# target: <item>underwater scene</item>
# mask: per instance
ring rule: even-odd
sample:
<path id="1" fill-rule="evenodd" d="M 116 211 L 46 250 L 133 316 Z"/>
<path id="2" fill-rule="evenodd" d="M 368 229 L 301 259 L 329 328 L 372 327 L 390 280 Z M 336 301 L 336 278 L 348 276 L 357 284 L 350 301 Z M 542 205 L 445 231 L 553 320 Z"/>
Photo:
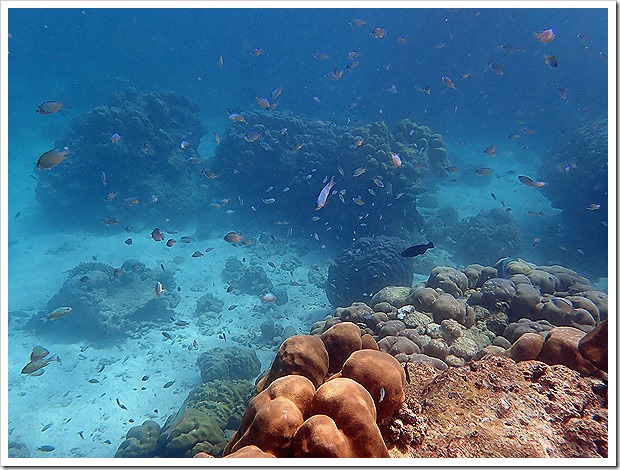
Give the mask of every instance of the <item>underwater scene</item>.
<path id="1" fill-rule="evenodd" d="M 608 123 L 608 75 L 608 8 L 443 8 L 418 8 L 415 2 L 395 4 L 398 8 L 210 8 L 88 8 L 86 2 L 67 8 L 33 8 L 9 3 L 8 30 L 1 32 L 8 65 L 8 209 L 3 249 L 8 261 L 7 367 L 3 376 L 8 405 L 1 453 L 8 463 L 23 458 L 422 457 L 571 457 L 609 459 L 608 442 L 608 351 L 609 270 Z"/>

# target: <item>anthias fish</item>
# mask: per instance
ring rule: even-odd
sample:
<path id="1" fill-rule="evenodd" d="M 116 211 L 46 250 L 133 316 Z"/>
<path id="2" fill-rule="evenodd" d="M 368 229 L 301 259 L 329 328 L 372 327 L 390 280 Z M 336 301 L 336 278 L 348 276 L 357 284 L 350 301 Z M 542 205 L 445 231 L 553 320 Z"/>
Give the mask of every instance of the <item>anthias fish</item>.
<path id="1" fill-rule="evenodd" d="M 415 245 L 408 248 L 401 253 L 401 256 L 409 258 L 410 257 L 414 257 L 425 253 L 429 249 L 434 247 L 433 241 L 427 244 Z"/>

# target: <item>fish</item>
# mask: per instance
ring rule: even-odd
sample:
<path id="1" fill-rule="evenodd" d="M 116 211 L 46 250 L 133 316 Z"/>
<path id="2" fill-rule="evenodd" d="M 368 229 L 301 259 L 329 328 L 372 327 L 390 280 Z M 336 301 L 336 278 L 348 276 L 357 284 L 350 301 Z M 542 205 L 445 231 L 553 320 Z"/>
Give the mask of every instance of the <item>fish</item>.
<path id="1" fill-rule="evenodd" d="M 41 432 L 45 432 L 47 430 L 51 427 L 52 427 L 52 423 L 49 423 L 45 425 L 41 430 Z"/>
<path id="2" fill-rule="evenodd" d="M 360 65 L 361 62 L 358 60 L 351 60 L 345 67 L 345 69 L 350 70 L 352 70 L 356 68 Z M 353 103 L 350 105 L 354 107 L 357 106 L 357 103 Z"/>
<path id="3" fill-rule="evenodd" d="M 514 133 L 508 136 L 509 139 L 514 140 L 518 139 L 520 138 L 520 134 Z"/>
<path id="4" fill-rule="evenodd" d="M 222 55 L 219 56 L 218 65 L 219 67 L 223 67 L 224 64 L 223 57 Z"/>
<path id="5" fill-rule="evenodd" d="M 367 190 L 372 196 L 376 196 L 376 195 L 375 191 L 371 188 L 367 188 Z"/>
<path id="6" fill-rule="evenodd" d="M 497 74 L 501 76 L 502 74 L 503 76 L 503 71 L 501 67 L 498 63 L 492 61 L 487 63 L 487 65 Z"/>
<path id="7" fill-rule="evenodd" d="M 186 161 L 192 164 L 201 164 L 202 162 L 202 160 L 200 158 L 193 156 L 186 158 Z"/>
<path id="8" fill-rule="evenodd" d="M 263 54 L 263 49 L 259 48 L 255 48 L 252 52 L 251 54 L 255 57 L 257 57 Z"/>
<path id="9" fill-rule="evenodd" d="M 175 380 L 173 380 L 166 382 L 163 386 L 163 388 L 168 388 L 172 386 L 175 382 Z"/>
<path id="10" fill-rule="evenodd" d="M 242 114 L 234 113 L 230 113 L 228 117 L 229 120 L 236 122 L 246 122 L 244 116 L 240 115 Z"/>
<path id="11" fill-rule="evenodd" d="M 124 242 L 125 244 L 129 246 L 132 245 L 133 242 L 132 238 L 127 238 Z"/>
<path id="12" fill-rule="evenodd" d="M 124 205 L 135 205 L 139 204 L 139 199 L 136 197 L 127 197 L 123 202 Z"/>
<path id="13" fill-rule="evenodd" d="M 326 204 L 328 196 L 335 184 L 335 178 L 336 177 L 332 176 L 329 182 L 323 187 L 318 196 L 314 208 L 316 210 L 320 210 Z"/>
<path id="14" fill-rule="evenodd" d="M 323 52 L 317 52 L 315 53 L 314 53 L 313 57 L 318 60 L 325 60 L 329 58 L 331 56 L 327 53 Z"/>
<path id="15" fill-rule="evenodd" d="M 382 180 L 378 177 L 373 177 L 372 180 L 375 185 L 380 188 L 382 188 L 385 186 Z"/>
<path id="16" fill-rule="evenodd" d="M 166 245 L 167 247 L 171 247 L 175 245 L 176 241 L 173 239 L 171 238 L 166 241 Z"/>
<path id="17" fill-rule="evenodd" d="M 63 102 L 54 100 L 50 101 L 47 101 L 39 105 L 35 112 L 42 115 L 47 115 L 55 113 L 61 110 L 65 105 Z"/>
<path id="18" fill-rule="evenodd" d="M 379 403 L 380 403 L 384 400 L 385 396 L 385 388 L 382 387 L 380 390 L 380 396 Z"/>
<path id="19" fill-rule="evenodd" d="M 233 304 L 229 306 L 227 310 L 230 311 L 231 311 L 237 308 L 237 304 Z"/>
<path id="20" fill-rule="evenodd" d="M 403 196 L 404 196 L 405 193 L 403 192 L 399 192 L 399 193 L 395 195 L 395 200 L 399 199 Z"/>
<path id="21" fill-rule="evenodd" d="M 364 165 L 363 167 L 359 167 L 354 170 L 353 177 L 358 177 L 365 173 L 366 172 L 366 168 Z"/>
<path id="22" fill-rule="evenodd" d="M 415 245 L 408 248 L 401 253 L 401 256 L 406 258 L 413 257 L 423 254 L 429 249 L 434 248 L 433 242 L 432 241 L 426 244 Z"/>
<path id="23" fill-rule="evenodd" d="M 555 34 L 552 28 L 536 33 L 532 33 L 532 37 L 536 38 L 539 42 L 544 43 L 548 43 L 554 40 L 555 38 Z"/>
<path id="24" fill-rule="evenodd" d="M 224 236 L 224 240 L 229 243 L 234 243 L 242 241 L 242 237 L 239 233 L 232 231 L 230 232 L 229 232 Z"/>
<path id="25" fill-rule="evenodd" d="M 123 138 L 117 133 L 115 133 L 110 136 L 110 140 L 114 143 L 120 142 L 119 141 Z"/>
<path id="26" fill-rule="evenodd" d="M 493 157 L 496 157 L 497 155 L 497 150 L 495 145 L 489 145 L 484 151 L 483 153 L 488 154 Z"/>
<path id="27" fill-rule="evenodd" d="M 359 137 L 356 137 L 353 141 L 350 147 L 351 148 L 356 148 L 362 145 L 363 143 L 363 139 Z"/>
<path id="28" fill-rule="evenodd" d="M 371 35 L 372 37 L 376 39 L 379 39 L 384 38 L 387 32 L 384 27 L 376 27 L 372 30 Z"/>
<path id="29" fill-rule="evenodd" d="M 265 293 L 265 294 L 261 296 L 261 299 L 266 302 L 274 302 L 278 299 L 277 298 L 274 294 L 269 292 L 270 293 Z"/>
<path id="30" fill-rule="evenodd" d="M 111 192 L 107 194 L 106 195 L 104 198 L 106 201 L 111 201 L 117 197 L 118 196 L 118 192 Z"/>
<path id="31" fill-rule="evenodd" d="M 364 200 L 362 199 L 361 195 L 356 196 L 358 197 L 353 197 L 352 199 L 354 203 L 361 206 L 361 205 L 365 204 Z"/>
<path id="32" fill-rule="evenodd" d="M 349 21 L 349 24 L 352 26 L 358 27 L 363 25 L 367 22 L 363 20 L 358 18 L 354 18 Z"/>
<path id="33" fill-rule="evenodd" d="M 58 148 L 50 150 L 42 154 L 39 158 L 36 164 L 37 169 L 42 170 L 48 170 L 63 162 L 70 153 L 68 147 L 61 148 L 63 149 Z"/>
<path id="34" fill-rule="evenodd" d="M 255 129 L 248 129 L 243 136 L 246 141 L 251 143 L 256 141 L 257 140 L 261 137 L 261 132 Z"/>
<path id="35" fill-rule="evenodd" d="M 160 299 L 161 294 L 165 289 L 164 290 L 163 286 L 160 281 L 157 281 L 156 284 L 154 291 L 156 298 Z"/>
<path id="36" fill-rule="evenodd" d="M 303 144 L 304 143 L 296 143 L 289 149 L 292 151 L 298 151 L 302 148 Z"/>
<path id="37" fill-rule="evenodd" d="M 205 249 L 205 253 L 208 253 L 214 249 L 214 247 L 209 247 Z"/>
<path id="38" fill-rule="evenodd" d="M 264 97 L 257 96 L 256 99 L 257 104 L 262 108 L 265 109 L 269 110 L 271 107 L 271 105 L 268 99 Z"/>
<path id="39" fill-rule="evenodd" d="M 490 168 L 486 167 L 483 167 L 476 170 L 475 173 L 480 176 L 488 175 L 494 171 Z"/>
<path id="40" fill-rule="evenodd" d="M 118 405 L 119 407 L 120 408 L 124 410 L 127 410 L 127 407 L 125 405 L 121 404 L 119 399 L 117 397 L 116 400 L 117 407 Z"/>
<path id="41" fill-rule="evenodd" d="M 51 320 L 55 320 L 63 317 L 70 313 L 72 311 L 72 307 L 59 307 L 54 310 L 46 315 L 45 319 L 51 321 Z"/>
<path id="42" fill-rule="evenodd" d="M 567 98 L 567 91 L 563 87 L 559 86 L 557 87 L 557 91 L 559 95 L 562 100 L 566 100 Z"/>
<path id="43" fill-rule="evenodd" d="M 49 353 L 49 351 L 41 346 L 35 346 L 32 351 L 30 357 L 30 361 L 32 362 L 36 362 L 46 357 Z"/>
<path id="44" fill-rule="evenodd" d="M 93 384 L 95 383 L 99 383 L 99 380 L 95 378 L 92 378 L 88 380 L 88 382 Z"/>
<path id="45" fill-rule="evenodd" d="M 342 77 L 343 73 L 343 72 L 334 68 L 332 71 L 326 74 L 325 73 L 325 78 L 330 79 L 328 80 L 336 81 L 340 79 Z"/>
<path id="46" fill-rule="evenodd" d="M 169 339 L 171 340 L 173 339 L 171 335 L 168 333 L 164 331 L 161 332 L 165 339 Z"/>
<path id="47" fill-rule="evenodd" d="M 164 235 L 160 230 L 159 228 L 155 228 L 151 233 L 151 237 L 157 242 L 159 242 L 163 240 L 164 239 Z"/>
<path id="48" fill-rule="evenodd" d="M 406 43 L 407 41 L 408 40 L 404 37 L 400 36 L 396 38 L 396 40 L 397 44 L 401 45 Z"/>
<path id="49" fill-rule="evenodd" d="M 552 68 L 558 68 L 558 61 L 556 57 L 552 55 L 548 54 L 545 54 L 544 57 L 545 63 L 551 67 Z"/>
<path id="50" fill-rule="evenodd" d="M 536 133 L 536 131 L 528 127 L 523 127 L 522 126 L 521 131 L 526 134 L 531 135 Z"/>
<path id="51" fill-rule="evenodd" d="M 85 431 L 79 431 L 78 434 L 81 438 L 83 441 L 84 439 L 83 432 Z"/>
<path id="52" fill-rule="evenodd" d="M 51 452 L 55 450 L 55 447 L 51 445 L 45 445 L 38 447 L 37 450 L 43 452 Z"/>
<path id="53" fill-rule="evenodd" d="M 399 154 L 391 152 L 390 153 L 391 161 L 395 167 L 400 167 L 402 163 L 402 161 L 399 155 Z"/>
<path id="54" fill-rule="evenodd" d="M 393 94 L 397 94 L 398 92 L 397 87 L 395 85 L 391 85 L 387 90 L 387 92 Z"/>
<path id="55" fill-rule="evenodd" d="M 208 169 L 204 169 L 200 172 L 208 178 L 211 179 L 216 179 L 218 176 L 210 170 Z"/>
<path id="56" fill-rule="evenodd" d="M 125 226 L 124 229 L 125 232 L 128 233 L 132 233 L 131 229 L 127 226 Z"/>
<path id="57" fill-rule="evenodd" d="M 601 206 L 602 205 L 598 204 L 592 203 L 585 209 L 591 211 L 599 210 Z"/>
<path id="58" fill-rule="evenodd" d="M 467 72 L 462 74 L 458 77 L 461 79 L 466 79 L 472 74 L 469 72 Z"/>
<path id="59" fill-rule="evenodd" d="M 184 140 L 182 140 L 179 145 L 181 149 L 185 149 L 189 147 L 191 144 L 188 142 Z"/>
<path id="60" fill-rule="evenodd" d="M 191 237 L 186 236 L 182 236 L 179 241 L 182 243 L 187 244 L 191 243 L 192 240 Z"/>
<path id="61" fill-rule="evenodd" d="M 456 87 L 449 77 L 445 76 L 441 77 L 441 78 L 443 82 L 448 88 L 452 89 L 456 89 Z"/>
<path id="62" fill-rule="evenodd" d="M 227 287 L 226 292 L 228 293 L 232 292 L 235 288 L 235 285 L 231 284 Z"/>
<path id="63" fill-rule="evenodd" d="M 495 200 L 497 200 L 497 198 L 495 194 L 494 193 L 490 193 L 491 197 Z"/>
<path id="64" fill-rule="evenodd" d="M 271 100 L 276 100 L 282 93 L 282 87 L 277 87 L 271 94 Z"/>
<path id="65" fill-rule="evenodd" d="M 446 168 L 447 171 L 451 173 L 456 173 L 460 172 L 460 168 L 459 168 L 455 166 L 450 166 Z"/>
<path id="66" fill-rule="evenodd" d="M 263 198 L 262 201 L 264 204 L 268 205 L 272 204 L 276 202 L 276 199 L 274 198 L 266 198 L 268 199 Z"/>
<path id="67" fill-rule="evenodd" d="M 23 367 L 20 373 L 33 376 L 39 376 L 44 373 L 43 368 L 47 366 L 51 362 L 52 358 L 46 358 L 48 359 L 43 359 L 36 361 L 31 361 Z"/>

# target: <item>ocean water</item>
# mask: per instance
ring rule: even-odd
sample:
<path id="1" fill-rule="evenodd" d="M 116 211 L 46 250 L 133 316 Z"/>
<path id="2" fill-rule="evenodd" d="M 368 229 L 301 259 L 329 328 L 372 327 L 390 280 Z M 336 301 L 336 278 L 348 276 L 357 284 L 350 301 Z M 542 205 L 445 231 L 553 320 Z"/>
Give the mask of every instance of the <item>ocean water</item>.
<path id="1" fill-rule="evenodd" d="M 255 350 L 263 370 L 268 368 L 285 329 L 303 334 L 333 310 L 317 277 L 324 277 L 337 255 L 359 237 L 398 236 L 411 246 L 432 241 L 436 247 L 415 260 L 415 282 L 423 282 L 434 265 L 493 264 L 502 257 L 518 257 L 537 264 L 560 264 L 588 277 L 598 289 L 608 290 L 607 114 L 608 110 L 607 9 L 543 8 L 226 9 L 9 8 L 8 21 L 8 159 L 8 268 L 8 438 L 15 454 L 39 458 L 112 457 L 129 428 L 151 418 L 161 425 L 180 408 L 188 391 L 202 381 L 195 359 L 214 348 L 238 345 Z M 87 267 L 70 283 L 75 266 L 94 262 L 122 270 L 90 290 Z M 20 373 L 35 345 L 46 347 L 54 359 L 39 377 Z M 488 241 L 464 239 L 481 211 L 491 211 Z M 257 282 L 241 291 L 231 257 L 255 271 Z M 87 314 L 75 307 L 67 316 L 45 322 L 44 317 L 70 299 L 92 308 Z M 205 316 L 196 306 L 207 293 L 223 304 L 219 313 Z M 40 156 L 53 148 L 65 159 L 49 170 L 37 169 Z M 320 210 L 314 210 L 318 196 L 333 175 L 336 184 Z M 48 114 L 35 112 L 47 101 L 62 102 L 61 110 Z M 508 214 L 516 242 L 500 230 L 502 214 Z M 430 128 L 422 142 L 410 123 Z M 403 166 L 397 167 L 389 154 L 399 148 Z M 247 243 L 223 240 L 229 231 Z M 154 293 L 156 279 L 163 284 L 162 299 Z M 156 227 L 163 233 L 163 241 L 153 239 Z M 548 30 L 545 43 L 533 35 Z M 246 123 L 230 119 L 236 113 L 246 117 Z M 252 143 L 248 129 L 261 133 Z M 447 227 L 447 214 L 454 214 L 453 226 Z M 144 275 L 135 277 L 135 259 Z M 281 303 L 264 296 L 272 290 Z M 430 149 L 432 138 L 442 143 Z"/>

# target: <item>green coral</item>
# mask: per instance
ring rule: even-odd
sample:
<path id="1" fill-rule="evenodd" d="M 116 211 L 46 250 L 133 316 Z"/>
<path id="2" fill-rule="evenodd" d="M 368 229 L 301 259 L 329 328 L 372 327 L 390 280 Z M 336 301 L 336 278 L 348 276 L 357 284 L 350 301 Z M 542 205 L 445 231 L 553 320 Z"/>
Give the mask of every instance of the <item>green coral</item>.
<path id="1" fill-rule="evenodd" d="M 116 458 L 147 458 L 154 457 L 157 452 L 157 443 L 161 433 L 161 428 L 157 423 L 151 420 L 146 420 L 142 425 L 132 427 L 127 433 L 126 438 L 120 445 L 114 456 Z"/>
<path id="2" fill-rule="evenodd" d="M 207 452 L 213 455 L 221 453 L 226 444 L 226 440 L 223 432 L 217 424 L 212 415 L 186 406 L 179 416 L 164 427 L 159 439 L 160 457 L 192 457 L 199 452 Z"/>

